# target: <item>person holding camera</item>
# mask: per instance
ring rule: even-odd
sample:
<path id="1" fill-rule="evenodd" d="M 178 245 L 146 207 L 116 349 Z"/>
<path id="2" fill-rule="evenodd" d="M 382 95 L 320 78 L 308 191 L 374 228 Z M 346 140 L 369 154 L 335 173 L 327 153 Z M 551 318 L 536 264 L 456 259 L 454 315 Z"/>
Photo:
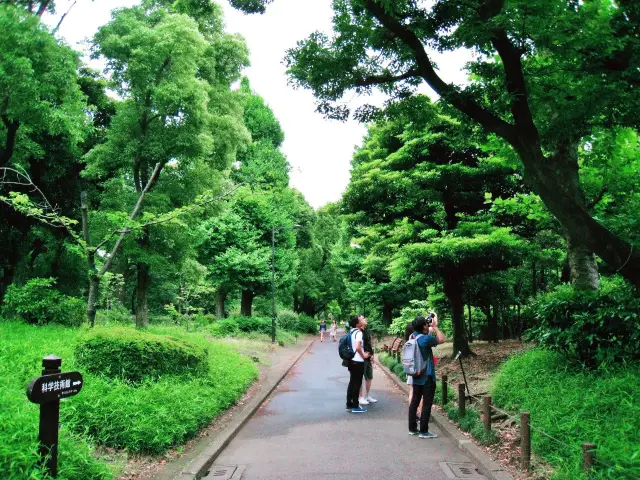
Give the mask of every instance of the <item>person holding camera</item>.
<path id="1" fill-rule="evenodd" d="M 428 425 L 436 387 L 435 369 L 432 348 L 445 342 L 445 338 L 438 328 L 438 315 L 432 311 L 427 318 L 420 316 L 416 317 L 412 324 L 414 332 L 411 337 L 417 338 L 416 342 L 427 367 L 419 374 L 413 376 L 413 391 L 408 413 L 409 433 L 426 439 L 437 438 L 437 435 L 428 431 Z M 422 400 L 423 406 L 420 418 L 419 431 L 417 420 L 417 409 Z"/>

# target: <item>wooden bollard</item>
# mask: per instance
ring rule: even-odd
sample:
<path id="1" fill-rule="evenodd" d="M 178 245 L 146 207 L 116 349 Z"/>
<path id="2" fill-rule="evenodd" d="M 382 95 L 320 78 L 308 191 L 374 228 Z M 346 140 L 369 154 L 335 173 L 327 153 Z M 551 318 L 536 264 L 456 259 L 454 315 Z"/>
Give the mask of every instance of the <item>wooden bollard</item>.
<path id="1" fill-rule="evenodd" d="M 530 425 L 530 412 L 521 412 L 520 417 L 521 423 L 520 427 L 521 445 L 521 469 L 527 472 L 530 468 L 531 450 Z"/>
<path id="2" fill-rule="evenodd" d="M 442 404 L 443 406 L 447 404 L 448 400 L 448 388 L 447 384 L 448 380 L 448 376 L 446 374 L 442 375 Z"/>
<path id="3" fill-rule="evenodd" d="M 491 431 L 491 404 L 492 400 L 491 396 L 484 396 L 483 400 L 484 400 L 483 404 L 484 416 L 484 426 L 485 432 Z"/>
<path id="4" fill-rule="evenodd" d="M 589 475 L 594 464 L 595 451 L 597 447 L 594 443 L 582 443 L 583 457 L 583 466 L 585 474 Z"/>
<path id="5" fill-rule="evenodd" d="M 466 387 L 465 383 L 459 383 L 458 386 L 458 409 L 459 415 L 460 417 L 464 417 L 466 413 L 465 403 L 466 399 L 465 394 L 465 387 Z"/>

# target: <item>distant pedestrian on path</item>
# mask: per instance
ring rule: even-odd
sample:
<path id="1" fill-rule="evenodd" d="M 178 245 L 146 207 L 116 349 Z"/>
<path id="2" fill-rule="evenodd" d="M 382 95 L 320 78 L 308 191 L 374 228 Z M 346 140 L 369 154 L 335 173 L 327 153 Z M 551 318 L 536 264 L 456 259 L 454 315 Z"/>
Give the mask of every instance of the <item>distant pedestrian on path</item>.
<path id="1" fill-rule="evenodd" d="M 438 328 L 438 317 L 436 313 L 432 313 L 431 322 L 421 316 L 416 317 L 412 324 L 414 332 L 411 336 L 417 339 L 417 344 L 427 367 L 418 375 L 413 375 L 413 393 L 409 408 L 408 417 L 409 431 L 410 435 L 417 435 L 421 438 L 437 438 L 437 435 L 428 431 L 428 425 L 436 387 L 436 379 L 432 348 L 445 342 L 445 338 Z M 417 423 L 417 409 L 422 400 L 423 406 L 420 418 L 419 431 Z M 429 334 L 430 328 L 434 329 L 433 334 Z"/>
<path id="2" fill-rule="evenodd" d="M 321 341 L 322 343 L 324 339 L 324 335 L 327 329 L 327 326 L 325 320 L 323 319 L 320 324 L 320 333 Z"/>
<path id="3" fill-rule="evenodd" d="M 364 351 L 369 353 L 370 357 L 364 361 L 364 385 L 362 388 L 362 394 L 359 399 L 359 405 L 368 405 L 372 403 L 377 403 L 377 400 L 370 396 L 370 390 L 373 377 L 373 370 L 374 354 L 371 336 L 368 326 L 368 322 L 366 318 L 363 321 L 363 339 Z"/>
<path id="4" fill-rule="evenodd" d="M 334 319 L 330 328 L 330 338 L 333 342 L 337 342 L 337 321 Z"/>
<path id="5" fill-rule="evenodd" d="M 362 330 L 364 318 L 362 315 L 353 315 L 350 320 L 350 325 L 352 328 L 350 332 L 353 349 L 355 353 L 353 359 L 349 360 L 348 368 L 350 373 L 350 379 L 347 392 L 346 410 L 356 413 L 365 413 L 367 410 L 359 406 L 359 396 L 364 373 L 364 363 L 365 359 L 369 358 L 370 354 L 364 351 L 363 344 L 363 335 Z"/>

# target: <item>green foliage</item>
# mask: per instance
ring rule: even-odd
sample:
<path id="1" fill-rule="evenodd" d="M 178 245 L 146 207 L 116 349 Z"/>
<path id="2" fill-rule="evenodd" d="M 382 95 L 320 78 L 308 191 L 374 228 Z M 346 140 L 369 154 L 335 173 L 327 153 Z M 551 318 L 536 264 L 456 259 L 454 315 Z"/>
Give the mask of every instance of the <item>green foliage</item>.
<path id="1" fill-rule="evenodd" d="M 298 314 L 289 310 L 282 310 L 278 312 L 277 322 L 279 328 L 290 331 L 305 334 L 312 334 L 316 333 L 318 329 L 318 325 L 316 320 L 304 314 Z"/>
<path id="2" fill-rule="evenodd" d="M 318 330 L 319 326 L 317 321 L 313 318 L 309 316 L 304 314 L 299 315 L 298 327 L 295 331 L 300 332 L 298 333 L 315 334 Z"/>
<path id="3" fill-rule="evenodd" d="M 214 337 L 229 337 L 236 336 L 240 331 L 239 327 L 236 321 L 230 317 L 226 319 L 218 320 L 210 326 L 210 331 Z"/>
<path id="4" fill-rule="evenodd" d="M 208 350 L 208 368 L 204 376 L 162 376 L 156 382 L 146 381 L 136 386 L 118 379 L 110 380 L 85 371 L 74 358 L 73 351 L 79 335 L 79 330 L 54 326 L 39 328 L 14 322 L 0 322 L 0 356 L 4 359 L 0 366 L 0 378 L 6 387 L 0 417 L 3 427 L 0 431 L 0 471 L 9 479 L 39 478 L 35 467 L 36 462 L 38 407 L 25 400 L 24 391 L 29 380 L 39 375 L 41 358 L 53 352 L 62 357 L 64 370 L 79 370 L 83 373 L 85 384 L 80 394 L 61 404 L 61 421 L 60 478 L 71 480 L 108 480 L 114 476 L 92 456 L 88 445 L 89 441 L 116 448 L 123 448 L 131 452 L 159 454 L 190 439 L 241 396 L 258 374 L 256 365 L 250 358 L 242 356 L 227 344 L 207 341 L 199 334 L 186 335 L 177 327 L 151 327 L 155 334 L 198 345 L 199 350 Z"/>
<path id="5" fill-rule="evenodd" d="M 117 306 L 110 309 L 101 309 L 96 311 L 96 325 L 106 326 L 109 325 L 114 325 L 129 326 L 135 324 L 135 319 L 129 310 L 121 306 Z"/>
<path id="6" fill-rule="evenodd" d="M 406 325 L 412 322 L 418 316 L 425 316 L 432 308 L 432 306 L 428 300 L 411 300 L 406 307 L 402 308 L 400 317 L 395 318 L 388 329 L 388 334 L 400 337 L 404 337 Z"/>
<path id="7" fill-rule="evenodd" d="M 82 338 L 75 350 L 75 355 L 78 362 L 85 370 L 108 379 L 116 378 L 135 383 L 147 380 L 154 381 L 165 375 L 188 375 L 197 377 L 207 373 L 208 349 L 182 339 L 154 334 L 144 331 L 112 327 L 108 329 L 96 328 Z"/>
<path id="8" fill-rule="evenodd" d="M 6 32 L 0 39 L 0 115 L 4 119 L 0 131 L 0 152 L 3 167 L 13 155 L 18 162 L 30 158 L 43 158 L 48 146 L 40 142 L 46 136 L 60 136 L 68 148 L 74 149 L 88 131 L 83 110 L 86 106 L 77 81 L 78 54 L 66 45 L 62 45 L 47 30 L 37 17 L 3 2 L 0 6 L 0 31 Z M 13 128 L 16 141 L 14 145 L 8 132 Z"/>
<path id="9" fill-rule="evenodd" d="M 640 403 L 637 398 L 640 387 L 640 365 L 632 363 L 625 368 L 600 368 L 594 371 L 577 369 L 558 353 L 537 349 L 512 358 L 505 363 L 494 380 L 492 394 L 495 404 L 510 411 L 527 411 L 531 413 L 533 451 L 554 467 L 553 479 L 583 479 L 581 449 L 583 441 L 598 444 L 596 458 L 614 467 L 608 468 L 597 463 L 594 475 L 588 478 L 607 479 L 631 479 L 640 477 L 640 468 L 637 460 L 640 455 Z M 564 443 L 559 443 L 542 434 L 541 430 Z"/>
<path id="10" fill-rule="evenodd" d="M 80 299 L 63 295 L 55 289 L 56 280 L 52 278 L 35 278 L 30 280 L 24 286 L 11 285 L 5 294 L 3 310 L 3 314 L 8 317 L 20 318 L 29 323 L 40 325 L 52 323 L 70 326 L 77 326 L 82 324 L 86 317 L 86 303 Z"/>
<path id="11" fill-rule="evenodd" d="M 602 278 L 600 291 L 580 291 L 568 285 L 559 286 L 555 291 L 539 296 L 531 306 L 539 324 L 526 333 L 528 338 L 550 348 L 561 352 L 571 360 L 592 367 L 602 364 L 614 365 L 637 358 L 640 347 L 640 299 L 635 295 L 632 287 L 620 277 Z"/>

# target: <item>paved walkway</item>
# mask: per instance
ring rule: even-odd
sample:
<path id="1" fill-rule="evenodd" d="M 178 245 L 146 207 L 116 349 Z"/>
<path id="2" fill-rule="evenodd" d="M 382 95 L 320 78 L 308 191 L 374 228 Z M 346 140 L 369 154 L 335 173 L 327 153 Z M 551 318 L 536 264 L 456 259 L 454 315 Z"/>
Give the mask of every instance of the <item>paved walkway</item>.
<path id="1" fill-rule="evenodd" d="M 317 340 L 302 360 L 292 370 L 268 400 L 215 461 L 215 465 L 245 465 L 243 480 L 329 479 L 386 480 L 403 479 L 443 480 L 448 479 L 438 462 L 471 462 L 455 444 L 432 424 L 430 430 L 441 435 L 437 440 L 421 439 L 408 435 L 407 420 L 407 399 L 378 368 L 375 372 L 371 394 L 380 401 L 363 414 L 355 414 L 345 411 L 346 390 L 349 378 L 347 369 L 341 366 L 336 344 Z"/>

